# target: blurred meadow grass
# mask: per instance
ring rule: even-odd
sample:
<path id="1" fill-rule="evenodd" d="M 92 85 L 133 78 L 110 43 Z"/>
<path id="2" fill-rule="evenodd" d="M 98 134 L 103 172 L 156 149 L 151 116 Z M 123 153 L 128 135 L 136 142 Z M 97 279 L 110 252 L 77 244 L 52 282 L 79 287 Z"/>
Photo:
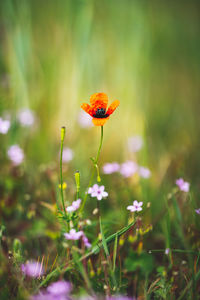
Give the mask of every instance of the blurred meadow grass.
<path id="1" fill-rule="evenodd" d="M 178 209 L 169 208 L 170 218 L 162 219 L 162 210 L 166 203 L 166 196 L 174 186 L 175 179 L 182 176 L 191 183 L 192 189 L 189 197 L 188 208 L 184 206 L 184 211 L 193 210 L 198 204 L 200 177 L 200 158 L 199 154 L 200 144 L 200 79 L 200 5 L 199 1 L 148 1 L 112 0 L 108 1 L 80 0 L 73 1 L 3 0 L 0 4 L 0 114 L 10 113 L 15 121 L 17 110 L 26 107 L 32 109 L 37 117 L 37 124 L 30 130 L 20 130 L 15 123 L 9 136 L 1 136 L 2 147 L 0 160 L 3 168 L 1 172 L 1 185 L 5 184 L 6 177 L 7 191 L 5 195 L 14 187 L 14 191 L 18 190 L 18 202 L 13 205 L 35 207 L 35 197 L 51 203 L 55 201 L 55 192 L 58 182 L 58 172 L 51 172 L 51 168 L 59 168 L 60 126 L 66 126 L 65 146 L 72 148 L 75 153 L 73 161 L 64 171 L 71 195 L 75 192 L 73 175 L 76 170 L 80 170 L 82 191 L 86 188 L 90 172 L 90 157 L 96 153 L 100 133 L 97 127 L 85 130 L 80 127 L 77 121 L 81 102 L 88 102 L 90 95 L 96 92 L 104 92 L 108 94 L 110 102 L 116 99 L 120 100 L 120 106 L 104 127 L 104 143 L 100 158 L 100 167 L 104 162 L 116 161 L 121 162 L 132 158 L 127 150 L 127 137 L 137 134 L 143 136 L 145 146 L 137 156 L 140 164 L 148 166 L 153 174 L 148 182 L 143 181 L 140 186 L 127 188 L 126 181 L 122 182 L 116 177 L 102 176 L 102 180 L 113 197 L 110 203 L 102 203 L 105 218 L 108 223 L 106 227 L 108 232 L 112 233 L 112 222 L 119 230 L 119 222 L 122 226 L 127 218 L 126 207 L 130 201 L 137 198 L 146 203 L 151 202 L 151 211 L 143 217 L 147 224 L 160 219 L 156 224 L 157 234 L 154 245 L 149 244 L 149 248 L 171 239 L 169 231 L 177 228 L 177 219 Z M 15 143 L 19 144 L 24 149 L 26 156 L 25 166 L 26 176 L 14 184 L 10 178 L 5 155 L 6 147 Z M 27 233 L 36 235 L 47 229 L 43 216 L 51 223 L 51 218 L 45 210 Z M 87 203 L 88 216 L 96 206 L 91 203 Z M 24 203 L 24 194 L 30 196 L 32 205 Z M 14 229 L 17 218 L 16 212 L 11 222 Z M 47 173 L 40 175 L 46 165 L 50 169 Z M 182 235 L 180 231 L 179 238 L 175 237 L 180 243 Z M 172 220 L 176 224 L 170 229 Z M 23 180 L 28 184 L 23 186 Z M 39 249 L 37 254 L 42 255 Z M 115 205 L 116 210 L 111 209 Z"/>
<path id="2" fill-rule="evenodd" d="M 120 108 L 106 127 L 102 158 L 106 161 L 113 159 L 122 161 L 127 155 L 125 144 L 128 136 L 139 133 L 144 136 L 146 146 L 141 156 L 141 163 L 148 164 L 153 171 L 153 182 L 157 188 L 166 174 L 171 171 L 173 176 L 184 173 L 190 178 L 197 176 L 200 161 L 197 149 L 199 148 L 199 60 L 199 1 L 166 2 L 158 1 L 103 1 L 50 1 L 46 2 L 36 1 L 12 1 L 8 0 L 1 3 L 1 110 L 12 110 L 14 118 L 18 108 L 28 107 L 37 112 L 39 132 L 31 138 L 24 139 L 23 135 L 13 136 L 11 143 L 16 140 L 26 144 L 29 159 L 36 163 L 45 163 L 55 159 L 57 148 L 54 143 L 59 140 L 59 128 L 65 124 L 67 131 L 66 143 L 74 148 L 76 153 L 75 168 L 84 168 L 88 157 L 95 151 L 98 138 L 97 129 L 93 128 L 89 133 L 81 131 L 76 123 L 81 101 L 86 101 L 93 92 L 105 91 L 112 100 L 117 99 L 121 101 Z M 90 142 L 89 149 L 85 141 Z"/>

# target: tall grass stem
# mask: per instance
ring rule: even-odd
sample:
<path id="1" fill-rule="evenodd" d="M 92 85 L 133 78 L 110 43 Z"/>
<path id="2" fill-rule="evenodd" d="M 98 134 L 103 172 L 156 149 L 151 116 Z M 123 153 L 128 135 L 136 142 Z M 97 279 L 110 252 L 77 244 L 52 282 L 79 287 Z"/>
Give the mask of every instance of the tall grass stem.
<path id="1" fill-rule="evenodd" d="M 65 217 L 67 216 L 66 213 L 66 211 L 64 201 L 63 185 L 63 175 L 62 164 L 63 148 L 65 133 L 65 127 L 62 127 L 61 130 L 61 144 L 60 159 L 60 182 L 61 198 L 62 204 Z"/>

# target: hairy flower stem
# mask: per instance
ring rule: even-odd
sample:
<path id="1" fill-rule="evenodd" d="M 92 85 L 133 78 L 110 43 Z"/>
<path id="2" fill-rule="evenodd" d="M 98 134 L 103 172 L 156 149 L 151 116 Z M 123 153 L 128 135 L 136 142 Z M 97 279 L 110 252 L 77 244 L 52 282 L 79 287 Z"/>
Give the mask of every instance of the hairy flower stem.
<path id="1" fill-rule="evenodd" d="M 96 170 L 98 170 L 98 166 L 97 165 L 101 150 L 103 141 L 103 126 L 101 126 L 101 135 L 100 142 L 98 150 L 97 155 L 93 162 L 93 169 L 89 182 L 85 196 L 83 200 L 82 205 L 80 209 L 80 213 L 82 213 L 83 210 L 87 199 L 88 194 L 88 190 L 90 186 L 91 187 L 95 173 Z M 99 178 L 99 175 L 98 176 Z"/>
<path id="2" fill-rule="evenodd" d="M 63 177 L 62 164 L 63 148 L 65 133 L 65 127 L 62 127 L 61 130 L 61 144 L 60 159 L 60 182 L 61 198 L 62 204 L 65 217 L 67 217 L 66 212 L 64 201 L 63 185 Z"/>

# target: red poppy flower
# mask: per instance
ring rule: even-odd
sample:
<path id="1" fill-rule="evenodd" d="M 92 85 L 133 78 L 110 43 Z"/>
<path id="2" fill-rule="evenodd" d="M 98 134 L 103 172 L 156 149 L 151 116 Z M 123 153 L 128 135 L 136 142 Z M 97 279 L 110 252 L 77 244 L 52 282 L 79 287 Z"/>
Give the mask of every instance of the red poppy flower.
<path id="1" fill-rule="evenodd" d="M 107 108 L 108 102 L 108 96 L 104 93 L 95 93 L 90 97 L 90 101 L 91 105 L 84 103 L 81 106 L 81 108 L 91 116 L 93 117 L 92 122 L 93 120 L 94 125 L 99 126 L 103 126 L 109 118 L 109 117 L 115 110 L 119 105 L 121 103 L 117 100 L 116 100 Z"/>

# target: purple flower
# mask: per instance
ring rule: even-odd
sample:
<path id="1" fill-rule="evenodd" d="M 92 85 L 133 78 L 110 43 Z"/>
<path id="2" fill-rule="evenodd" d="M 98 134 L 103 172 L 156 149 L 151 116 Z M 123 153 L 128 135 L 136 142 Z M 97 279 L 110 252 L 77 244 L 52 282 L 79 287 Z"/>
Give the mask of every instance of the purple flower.
<path id="1" fill-rule="evenodd" d="M 71 229 L 69 233 L 64 233 L 65 238 L 68 240 L 79 240 L 82 235 L 83 235 L 83 231 L 77 231 L 77 233 L 75 229 Z"/>
<path id="2" fill-rule="evenodd" d="M 142 148 L 143 144 L 143 140 L 141 136 L 137 135 L 133 136 L 128 138 L 128 148 L 130 152 L 137 152 Z"/>
<path id="3" fill-rule="evenodd" d="M 85 128 L 89 128 L 93 126 L 92 119 L 92 117 L 83 111 L 81 110 L 78 117 L 78 122 L 80 126 L 80 127 Z"/>
<path id="4" fill-rule="evenodd" d="M 26 108 L 25 109 L 21 109 L 18 113 L 18 117 L 17 115 L 19 121 L 21 125 L 25 127 L 29 127 L 33 125 L 35 120 L 35 116 L 33 112 L 33 111 L 29 110 L 31 109 Z"/>
<path id="5" fill-rule="evenodd" d="M 10 127 L 10 121 L 8 120 L 3 120 L 1 117 L 0 119 L 0 133 L 2 134 L 6 134 L 8 131 Z"/>
<path id="6" fill-rule="evenodd" d="M 69 294 L 71 291 L 72 287 L 70 282 L 62 281 L 63 280 L 59 281 L 58 281 L 51 284 L 47 287 L 47 292 L 53 295 L 62 295 Z"/>
<path id="7" fill-rule="evenodd" d="M 91 247 L 91 243 L 89 243 L 89 241 L 87 237 L 83 234 L 83 235 L 82 239 L 84 244 L 86 248 L 90 248 Z"/>
<path id="8" fill-rule="evenodd" d="M 67 163 L 68 162 L 72 160 L 74 156 L 74 155 L 73 151 L 69 148 L 64 148 L 63 151 L 63 157 L 62 155 L 63 162 Z"/>
<path id="9" fill-rule="evenodd" d="M 122 176 L 126 178 L 130 177 L 136 173 L 138 169 L 138 165 L 135 162 L 131 161 L 127 161 L 125 162 L 121 165 L 120 172 Z"/>
<path id="10" fill-rule="evenodd" d="M 21 267 L 21 271 L 26 275 L 30 277 L 35 277 L 33 278 L 39 277 L 44 274 L 44 271 L 41 263 L 34 261 L 30 262 L 25 263 L 27 264 L 22 264 Z"/>
<path id="11" fill-rule="evenodd" d="M 22 149 L 17 145 L 13 145 L 8 149 L 7 153 L 9 158 L 13 163 L 14 165 L 18 165 L 22 163 L 24 159 L 24 153 Z"/>
<path id="12" fill-rule="evenodd" d="M 151 172 L 148 168 L 144 167 L 139 167 L 138 173 L 141 177 L 146 179 L 150 177 L 151 176 Z"/>
<path id="13" fill-rule="evenodd" d="M 142 211 L 142 208 L 143 202 L 139 202 L 136 200 L 134 200 L 133 203 L 133 205 L 127 207 L 127 210 L 130 210 L 132 212 L 138 211 L 136 212 Z"/>
<path id="14" fill-rule="evenodd" d="M 108 163 L 104 164 L 103 169 L 103 173 L 106 174 L 111 174 L 119 171 L 120 167 L 120 165 L 116 162 L 112 162 L 114 163 Z"/>
<path id="15" fill-rule="evenodd" d="M 90 249 L 91 245 L 88 240 L 88 239 L 85 235 L 83 231 L 77 231 L 77 233 L 75 229 L 71 229 L 69 233 L 64 233 L 65 238 L 68 240 L 79 240 L 82 236 L 82 240 L 84 244 L 88 249 L 89 247 Z"/>
<path id="16" fill-rule="evenodd" d="M 119 295 L 117 296 L 112 296 L 106 299 L 109 300 L 136 300 L 135 296 L 134 298 L 126 297 L 128 296 Z"/>
<path id="17" fill-rule="evenodd" d="M 195 209 L 195 212 L 200 215 L 200 207 L 199 209 Z"/>
<path id="18" fill-rule="evenodd" d="M 168 255 L 169 255 L 170 249 L 168 248 L 165 249 L 165 254 Z"/>
<path id="19" fill-rule="evenodd" d="M 104 192 L 105 187 L 103 186 L 98 186 L 98 184 L 94 184 L 92 188 L 91 186 L 88 190 L 88 194 L 92 195 L 91 196 L 91 197 L 95 197 L 99 200 L 103 200 L 101 199 L 104 198 L 108 196 L 108 194 L 105 190 Z"/>
<path id="20" fill-rule="evenodd" d="M 180 178 L 176 180 L 176 184 L 179 188 L 180 190 L 185 192 L 189 192 L 190 184 L 187 182 L 182 179 L 184 178 Z"/>
<path id="21" fill-rule="evenodd" d="M 73 212 L 77 210 L 80 206 L 81 202 L 81 199 L 77 199 L 77 200 L 72 202 L 72 205 L 67 207 L 66 210 L 68 212 Z"/>
<path id="22" fill-rule="evenodd" d="M 70 283 L 65 281 L 61 281 L 63 280 L 56 282 L 55 282 L 49 285 L 46 290 L 43 291 L 31 297 L 31 300 L 66 300 L 70 299 L 68 296 L 71 291 L 72 287 Z"/>

